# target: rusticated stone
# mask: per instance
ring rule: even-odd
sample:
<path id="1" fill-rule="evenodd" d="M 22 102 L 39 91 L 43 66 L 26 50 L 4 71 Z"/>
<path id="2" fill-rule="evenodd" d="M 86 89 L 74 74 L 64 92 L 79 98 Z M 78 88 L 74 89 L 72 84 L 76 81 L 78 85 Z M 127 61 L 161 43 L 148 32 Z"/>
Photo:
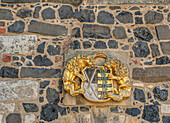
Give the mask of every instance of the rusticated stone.
<path id="1" fill-rule="evenodd" d="M 143 42 L 136 42 L 132 47 L 133 50 L 135 54 L 135 57 L 147 57 L 150 53 L 150 51 L 147 43 Z"/>
<path id="2" fill-rule="evenodd" d="M 140 8 L 136 6 L 133 6 L 133 7 L 128 10 L 140 10 Z"/>
<path id="3" fill-rule="evenodd" d="M 165 67 L 163 66 L 161 67 L 148 67 L 144 69 L 142 68 L 134 68 L 132 72 L 132 77 L 133 79 L 138 80 L 145 82 L 157 82 L 170 81 L 170 67 L 166 66 Z"/>
<path id="4" fill-rule="evenodd" d="M 113 10 L 120 9 L 122 8 L 119 6 L 110 6 L 109 9 Z"/>
<path id="5" fill-rule="evenodd" d="M 41 10 L 41 6 L 36 6 L 34 11 L 33 16 L 35 18 L 39 18 L 39 11 Z"/>
<path id="6" fill-rule="evenodd" d="M 164 116 L 163 114 L 162 121 L 164 123 L 169 123 L 170 121 L 170 116 Z"/>
<path id="7" fill-rule="evenodd" d="M 62 36 L 66 36 L 68 32 L 68 30 L 65 26 L 52 24 L 47 23 L 39 22 L 32 20 L 29 25 L 28 28 L 28 32 L 38 33 L 44 35 L 57 36 L 61 35 Z"/>
<path id="8" fill-rule="evenodd" d="M 156 64 L 158 65 L 169 64 L 170 62 L 170 60 L 168 56 L 163 56 L 159 58 L 156 58 Z"/>
<path id="9" fill-rule="evenodd" d="M 38 112 L 38 106 L 34 103 L 22 103 L 23 106 L 25 111 L 28 113 L 31 112 Z"/>
<path id="10" fill-rule="evenodd" d="M 13 20 L 13 15 L 11 11 L 12 10 L 6 9 L 0 9 L 0 13 L 1 17 L 0 15 L 0 20 Z"/>
<path id="11" fill-rule="evenodd" d="M 43 57 L 41 55 L 37 55 L 34 59 L 33 61 L 36 66 L 52 66 L 53 64 L 53 62 L 48 58 L 47 57 L 45 54 Z"/>
<path id="12" fill-rule="evenodd" d="M 170 41 L 166 42 L 160 42 L 160 44 L 163 54 L 165 54 L 170 55 Z"/>
<path id="13" fill-rule="evenodd" d="M 159 109 L 158 106 L 152 105 L 145 105 L 144 108 L 142 116 L 142 118 L 150 122 L 156 122 L 160 121 L 159 113 Z"/>
<path id="14" fill-rule="evenodd" d="M 80 38 L 81 37 L 80 32 L 80 28 L 76 27 L 77 28 L 73 28 L 72 31 L 71 37 Z"/>
<path id="15" fill-rule="evenodd" d="M 94 45 L 94 48 L 99 49 L 106 49 L 107 47 L 106 43 L 103 41 L 96 41 Z"/>
<path id="16" fill-rule="evenodd" d="M 143 24 L 143 21 L 142 17 L 135 17 L 135 24 Z"/>
<path id="17" fill-rule="evenodd" d="M 18 113 L 10 113 L 6 118 L 6 123 L 22 123 L 21 115 Z"/>
<path id="18" fill-rule="evenodd" d="M 42 42 L 44 43 L 39 44 L 37 50 L 38 53 L 44 53 L 45 43 L 47 42 Z"/>
<path id="19" fill-rule="evenodd" d="M 83 37 L 86 38 L 91 38 L 106 39 L 111 38 L 110 29 L 109 27 L 105 26 L 96 25 L 95 23 L 95 25 L 87 24 L 83 24 Z"/>
<path id="20" fill-rule="evenodd" d="M 22 18 L 31 17 L 32 15 L 32 10 L 30 10 L 26 8 L 22 8 L 18 10 L 16 14 L 18 16 Z"/>
<path id="21" fill-rule="evenodd" d="M 55 19 L 55 10 L 53 10 L 53 9 L 49 7 L 49 8 L 44 9 L 41 14 L 42 14 L 42 17 L 44 20 L 49 19 Z"/>
<path id="22" fill-rule="evenodd" d="M 52 69 L 40 68 L 26 67 L 22 67 L 21 69 L 21 73 L 20 74 L 21 78 L 30 78 L 28 77 L 37 78 L 54 78 L 62 76 L 61 75 L 61 70 L 59 69 Z"/>
<path id="23" fill-rule="evenodd" d="M 74 50 L 79 49 L 80 49 L 80 42 L 77 40 L 74 41 L 70 43 L 70 47 L 69 48 Z"/>
<path id="24" fill-rule="evenodd" d="M 132 13 L 125 11 L 123 11 L 116 16 L 116 17 L 120 22 L 125 24 L 129 23 L 133 23 L 133 17 Z"/>
<path id="25" fill-rule="evenodd" d="M 114 35 L 116 39 L 123 39 L 127 38 L 127 36 L 125 30 L 123 26 L 118 26 L 120 27 L 115 27 L 115 29 L 113 31 L 113 35 Z"/>
<path id="26" fill-rule="evenodd" d="M 48 54 L 53 56 L 54 55 L 59 55 L 60 53 L 60 51 L 61 49 L 59 45 L 54 46 L 50 45 L 47 47 L 47 50 Z"/>
<path id="27" fill-rule="evenodd" d="M 134 93 L 134 100 L 137 100 L 141 102 L 146 102 L 145 95 L 144 91 L 141 89 L 135 88 Z"/>
<path id="28" fill-rule="evenodd" d="M 152 44 L 150 45 L 152 53 L 152 57 L 155 57 L 160 56 L 160 52 L 158 48 L 158 45 L 156 44 Z"/>
<path id="29" fill-rule="evenodd" d="M 44 80 L 46 81 L 40 82 L 40 88 L 44 88 L 43 89 L 47 87 L 49 85 L 50 81 Z"/>
<path id="30" fill-rule="evenodd" d="M 125 112 L 126 113 L 129 115 L 133 116 L 133 117 L 138 115 L 142 112 L 137 108 L 127 108 Z"/>
<path id="31" fill-rule="evenodd" d="M 28 100 L 32 100 L 37 99 L 38 94 L 37 90 L 38 92 L 38 86 L 39 86 L 37 82 L 29 80 L 19 80 L 15 81 L 0 81 L 0 101 L 13 100 L 24 100 L 24 99 Z"/>
<path id="32" fill-rule="evenodd" d="M 58 106 L 58 111 L 59 111 L 61 116 L 66 115 L 66 107 L 62 107 Z"/>
<path id="33" fill-rule="evenodd" d="M 170 40 L 170 27 L 167 25 L 157 25 L 159 26 L 155 26 L 156 31 L 158 39 L 161 40 Z"/>
<path id="34" fill-rule="evenodd" d="M 149 10 L 145 15 L 144 14 L 146 24 L 149 24 L 147 23 L 152 24 L 160 23 L 164 18 L 163 19 L 163 14 L 161 14 L 157 12 Z"/>
<path id="35" fill-rule="evenodd" d="M 83 22 L 94 22 L 95 18 L 95 15 L 93 10 L 90 10 L 85 9 L 81 10 L 79 12 L 75 12 L 73 17 L 74 19 L 78 19 L 78 21 Z"/>
<path id="36" fill-rule="evenodd" d="M 4 66 L 0 69 L 0 76 L 3 78 L 18 78 L 18 74 L 19 70 L 15 68 Z"/>
<path id="37" fill-rule="evenodd" d="M 138 40 L 144 41 L 148 41 L 149 42 L 152 38 L 153 40 L 153 37 L 150 31 L 147 27 L 141 26 L 142 27 L 138 27 L 133 30 L 134 36 L 138 38 Z"/>
<path id="38" fill-rule="evenodd" d="M 86 42 L 83 42 L 83 48 L 86 49 L 91 48 L 92 44 L 92 43 L 88 41 L 84 41 Z"/>
<path id="39" fill-rule="evenodd" d="M 14 112 L 15 107 L 15 103 L 0 103 L 0 113 L 3 113 Z"/>
<path id="40" fill-rule="evenodd" d="M 154 98 L 157 100 L 162 101 L 166 101 L 168 97 L 168 90 L 166 90 L 166 89 L 159 86 L 156 86 L 153 90 Z"/>
<path id="41" fill-rule="evenodd" d="M 109 48 L 113 49 L 117 49 L 118 47 L 118 42 L 114 40 L 109 40 L 108 43 Z"/>
<path id="42" fill-rule="evenodd" d="M 65 4 L 70 4 L 74 6 L 77 6 L 81 4 L 82 2 L 82 0 L 48 0 L 48 2 L 53 2 Z"/>
<path id="43" fill-rule="evenodd" d="M 49 87 L 48 88 L 46 92 L 46 97 L 49 103 L 51 104 L 55 104 L 59 103 L 60 99 L 59 93 L 56 91 L 57 90 Z"/>
<path id="44" fill-rule="evenodd" d="M 98 14 L 97 18 L 97 22 L 103 24 L 114 24 L 114 18 L 113 14 L 109 13 L 110 12 L 100 11 Z"/>
<path id="45" fill-rule="evenodd" d="M 8 32 L 15 33 L 23 33 L 25 28 L 25 23 L 22 21 L 15 21 L 15 23 L 14 23 L 8 27 Z"/>
<path id="46" fill-rule="evenodd" d="M 73 16 L 73 10 L 71 6 L 66 5 L 62 5 L 58 10 L 60 18 L 63 19 L 71 19 Z"/>
<path id="47" fill-rule="evenodd" d="M 40 2 L 40 0 L 1 0 L 1 2 L 10 3 L 23 3 L 36 2 Z"/>

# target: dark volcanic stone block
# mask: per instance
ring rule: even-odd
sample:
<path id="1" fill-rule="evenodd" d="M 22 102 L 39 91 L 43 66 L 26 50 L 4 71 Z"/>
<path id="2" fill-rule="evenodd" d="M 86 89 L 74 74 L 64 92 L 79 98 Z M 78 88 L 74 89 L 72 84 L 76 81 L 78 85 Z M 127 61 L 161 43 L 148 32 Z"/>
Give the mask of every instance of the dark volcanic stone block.
<path id="1" fill-rule="evenodd" d="M 133 117 L 138 115 L 142 112 L 137 108 L 127 108 L 125 112 L 126 113 L 129 115 L 133 116 Z"/>
<path id="2" fill-rule="evenodd" d="M 156 58 L 156 64 L 158 65 L 169 64 L 170 62 L 170 60 L 168 56 L 163 56 L 159 58 Z"/>
<path id="3" fill-rule="evenodd" d="M 160 52 L 158 48 L 158 45 L 156 44 L 152 44 L 150 45 L 152 53 L 152 57 L 160 56 Z"/>
<path id="4" fill-rule="evenodd" d="M 76 6 L 80 5 L 82 2 L 82 0 L 48 0 L 48 2 L 53 2 L 65 4 L 70 4 Z"/>
<path id="5" fill-rule="evenodd" d="M 6 118 L 6 123 L 22 123 L 21 116 L 19 113 L 10 113 Z"/>
<path id="6" fill-rule="evenodd" d="M 160 42 L 160 44 L 163 54 L 167 54 L 170 55 L 170 41 L 168 42 Z"/>
<path id="7" fill-rule="evenodd" d="M 59 15 L 61 19 L 71 19 L 73 16 L 73 10 L 71 6 L 66 5 L 62 5 L 58 10 Z"/>
<path id="8" fill-rule="evenodd" d="M 33 16 L 35 18 L 39 18 L 39 11 L 41 10 L 41 6 L 36 6 L 34 11 Z"/>
<path id="9" fill-rule="evenodd" d="M 106 43 L 103 41 L 96 41 L 94 45 L 94 48 L 99 49 L 106 49 L 107 47 Z"/>
<path id="10" fill-rule="evenodd" d="M 170 13 L 169 12 L 167 19 L 169 23 L 170 21 Z"/>
<path id="11" fill-rule="evenodd" d="M 84 41 L 86 42 L 83 42 L 83 48 L 86 49 L 91 48 L 92 44 L 92 43 L 88 41 Z"/>
<path id="12" fill-rule="evenodd" d="M 168 90 L 165 89 L 159 86 L 156 86 L 153 90 L 154 98 L 157 100 L 162 101 L 166 101 L 168 97 Z"/>
<path id="13" fill-rule="evenodd" d="M 13 15 L 11 11 L 12 10 L 6 9 L 0 9 L 0 20 L 13 20 Z"/>
<path id="14" fill-rule="evenodd" d="M 49 55 L 59 55 L 60 53 L 61 48 L 60 47 L 59 45 L 54 46 L 50 45 L 47 47 L 47 51 Z"/>
<path id="15" fill-rule="evenodd" d="M 53 64 L 53 62 L 48 58 L 47 57 L 45 54 L 43 57 L 41 55 L 37 55 L 34 59 L 33 61 L 36 66 L 52 66 Z"/>
<path id="16" fill-rule="evenodd" d="M 30 77 L 35 78 L 54 78 L 62 76 L 61 75 L 61 70 L 59 69 L 52 69 L 40 68 L 26 67 L 22 67 L 21 69 L 21 73 L 20 74 L 21 78 L 26 78 Z"/>
<path id="17" fill-rule="evenodd" d="M 170 81 L 170 67 L 168 66 L 164 66 L 160 67 L 148 67 L 144 69 L 142 68 L 134 68 L 132 74 L 132 78 L 136 80 L 139 80 L 145 82 L 157 82 Z"/>
<path id="18" fill-rule="evenodd" d="M 163 116 L 162 118 L 162 122 L 165 123 L 170 123 L 170 116 Z"/>
<path id="19" fill-rule="evenodd" d="M 16 14 L 18 16 L 22 18 L 31 17 L 32 15 L 32 10 L 30 10 L 26 8 L 22 8 L 18 10 Z"/>
<path id="20" fill-rule="evenodd" d="M 159 26 L 155 26 L 158 39 L 161 40 L 170 40 L 170 29 L 168 25 L 157 25 Z"/>
<path id="21" fill-rule="evenodd" d="M 125 11 L 123 11 L 116 16 L 116 17 L 120 22 L 125 24 L 128 23 L 133 23 L 133 17 L 132 13 Z"/>
<path id="22" fill-rule="evenodd" d="M 8 32 L 15 33 L 20 33 L 24 32 L 25 27 L 25 23 L 22 21 L 15 21 L 15 23 L 14 23 L 8 27 Z"/>
<path id="23" fill-rule="evenodd" d="M 44 35 L 59 36 L 59 35 L 66 36 L 68 32 L 68 31 L 67 27 L 60 25 L 51 24 L 47 23 L 39 22 L 32 20 L 34 21 L 31 21 L 29 26 L 28 27 L 28 32 L 32 32 L 37 33 Z"/>
<path id="24" fill-rule="evenodd" d="M 42 42 L 44 43 L 39 44 L 37 50 L 38 53 L 44 53 L 45 43 L 47 42 Z"/>
<path id="25" fill-rule="evenodd" d="M 23 106 L 25 111 L 28 113 L 29 112 L 38 112 L 38 106 L 36 104 L 32 103 L 22 103 Z"/>
<path id="26" fill-rule="evenodd" d="M 149 22 L 149 24 L 153 24 L 160 23 L 164 18 L 163 19 L 163 14 L 157 13 L 159 12 L 151 11 L 150 10 L 144 15 L 145 19 L 145 21 L 148 25 Z"/>
<path id="27" fill-rule="evenodd" d="M 115 27 L 115 29 L 113 31 L 113 35 L 114 35 L 116 39 L 123 39 L 127 38 L 127 37 L 124 27 L 120 26 L 119 27 Z"/>
<path id="28" fill-rule="evenodd" d="M 49 87 L 48 88 L 46 92 L 46 97 L 49 103 L 51 104 L 55 104 L 59 103 L 60 100 L 59 93 L 56 91 L 57 90 Z"/>
<path id="29" fill-rule="evenodd" d="M 71 37 L 80 38 L 81 37 L 80 32 L 80 28 L 76 27 L 77 28 L 72 29 L 72 32 Z"/>
<path id="30" fill-rule="evenodd" d="M 18 74 L 19 70 L 15 68 L 4 66 L 0 69 L 0 76 L 3 78 L 18 78 Z"/>
<path id="31" fill-rule="evenodd" d="M 118 47 L 118 42 L 114 40 L 109 40 L 108 43 L 109 48 L 113 49 L 117 49 Z"/>
<path id="32" fill-rule="evenodd" d="M 143 24 L 143 22 L 142 17 L 135 17 L 135 24 Z"/>
<path id="33" fill-rule="evenodd" d="M 137 100 L 141 102 L 146 102 L 145 98 L 145 94 L 143 90 L 141 89 L 135 88 L 134 93 L 134 100 Z"/>
<path id="34" fill-rule="evenodd" d="M 70 47 L 68 48 L 75 50 L 76 49 L 80 49 L 80 42 L 77 40 L 74 41 L 70 43 Z"/>
<path id="35" fill-rule="evenodd" d="M 84 24 L 83 27 L 83 37 L 86 38 L 94 38 L 103 39 L 107 39 L 111 38 L 110 29 L 109 27 L 105 26 L 95 25 L 97 24 L 93 25 L 89 24 Z"/>
<path id="36" fill-rule="evenodd" d="M 114 18 L 113 14 L 109 13 L 110 12 L 100 11 L 98 14 L 97 18 L 97 22 L 103 24 L 114 24 Z"/>
<path id="37" fill-rule="evenodd" d="M 22 3 L 35 2 L 40 2 L 40 0 L 1 0 L 1 2 L 12 3 Z"/>
<path id="38" fill-rule="evenodd" d="M 49 8 L 44 9 L 41 14 L 42 14 L 42 17 L 44 20 L 49 19 L 55 19 L 55 10 L 53 10 L 53 9 L 49 7 Z"/>
<path id="39" fill-rule="evenodd" d="M 40 88 L 44 88 L 43 89 L 47 87 L 49 85 L 50 81 L 46 81 L 46 80 L 42 82 L 40 82 Z"/>

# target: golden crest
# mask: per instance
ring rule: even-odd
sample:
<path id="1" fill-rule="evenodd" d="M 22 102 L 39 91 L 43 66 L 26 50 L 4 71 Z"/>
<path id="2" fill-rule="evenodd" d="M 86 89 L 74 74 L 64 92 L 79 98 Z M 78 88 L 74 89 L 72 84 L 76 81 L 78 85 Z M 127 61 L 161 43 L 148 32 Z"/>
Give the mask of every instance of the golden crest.
<path id="1" fill-rule="evenodd" d="M 88 100 L 92 102 L 103 102 L 110 101 L 108 100 L 112 99 L 115 101 L 121 101 L 126 98 L 130 97 L 131 91 L 131 84 L 130 84 L 128 68 L 118 60 L 113 58 L 112 59 L 107 57 L 104 53 L 94 53 L 96 54 L 88 55 L 80 55 L 74 58 L 67 62 L 63 76 L 64 90 L 71 94 L 72 96 L 76 96 L 80 94 L 84 95 L 84 97 Z M 114 86 L 116 82 L 117 86 Z"/>

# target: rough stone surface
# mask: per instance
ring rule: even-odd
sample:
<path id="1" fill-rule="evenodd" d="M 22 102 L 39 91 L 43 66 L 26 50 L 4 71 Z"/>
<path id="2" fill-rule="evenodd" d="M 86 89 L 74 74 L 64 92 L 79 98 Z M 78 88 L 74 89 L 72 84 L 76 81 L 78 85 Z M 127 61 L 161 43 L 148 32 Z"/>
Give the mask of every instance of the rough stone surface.
<path id="1" fill-rule="evenodd" d="M 75 12 L 73 17 L 74 19 L 78 19 L 78 21 L 83 22 L 94 22 L 95 18 L 95 15 L 93 11 L 94 10 L 90 10 L 84 9 L 82 10 L 78 11 L 80 12 Z"/>
<path id="2" fill-rule="evenodd" d="M 160 52 L 158 48 L 158 45 L 156 44 L 152 44 L 150 45 L 152 53 L 152 57 L 155 57 L 160 56 Z"/>
<path id="3" fill-rule="evenodd" d="M 0 103 L 0 113 L 3 113 L 14 112 L 15 107 L 15 103 Z"/>
<path id="4" fill-rule="evenodd" d="M 136 80 L 139 80 L 145 82 L 157 82 L 170 81 L 170 67 L 166 66 L 165 67 L 161 66 L 163 67 L 148 67 L 144 69 L 142 68 L 134 68 L 132 72 L 132 78 Z"/>
<path id="5" fill-rule="evenodd" d="M 34 81 L 28 80 L 18 80 L 16 81 L 0 81 L 0 101 L 11 100 L 23 100 L 25 99 L 30 100 L 37 99 L 38 83 Z"/>
<path id="6" fill-rule="evenodd" d="M 141 102 L 146 102 L 145 95 L 144 91 L 141 89 L 135 88 L 134 93 L 134 100 L 137 100 Z"/>
<path id="7" fill-rule="evenodd" d="M 42 82 L 40 82 L 40 88 L 44 88 L 43 89 L 47 87 L 50 83 L 51 82 L 46 80 Z"/>
<path id="8" fill-rule="evenodd" d="M 153 40 L 153 37 L 150 31 L 147 27 L 141 26 L 142 27 L 138 27 L 133 30 L 134 36 L 138 38 L 138 40 L 143 41 L 148 41 L 149 42 L 152 38 Z"/>
<path id="9" fill-rule="evenodd" d="M 73 16 L 73 10 L 71 6 L 66 5 L 62 5 L 59 9 L 58 11 L 59 13 L 60 18 L 63 19 L 71 19 Z"/>
<path id="10" fill-rule="evenodd" d="M 163 19 L 163 14 L 153 11 L 149 10 L 144 16 L 145 18 L 145 22 L 148 24 L 153 24 L 160 23 Z"/>
<path id="11" fill-rule="evenodd" d="M 95 38 L 102 39 L 107 38 L 105 39 L 111 38 L 110 29 L 109 27 L 97 25 L 85 24 L 83 26 L 83 37 L 86 38 Z"/>
<path id="12" fill-rule="evenodd" d="M 162 118 L 162 122 L 165 123 L 169 123 L 170 121 L 170 116 L 163 116 Z"/>
<path id="13" fill-rule="evenodd" d="M 22 21 L 15 21 L 15 23 L 14 23 L 8 27 L 8 32 L 15 33 L 20 33 L 24 32 L 25 27 L 25 23 Z"/>
<path id="14" fill-rule="evenodd" d="M 96 41 L 94 45 L 94 48 L 99 49 L 106 49 L 107 47 L 106 43 L 103 41 Z"/>
<path id="15" fill-rule="evenodd" d="M 133 116 L 133 117 L 138 115 L 142 112 L 137 108 L 127 108 L 125 112 L 126 113 L 129 115 Z"/>
<path id="16" fill-rule="evenodd" d="M 93 118 L 94 121 L 92 122 L 99 123 L 107 123 L 108 111 L 108 109 L 106 108 L 95 108 L 92 110 Z"/>
<path id="17" fill-rule="evenodd" d="M 71 37 L 80 38 L 81 37 L 80 32 L 80 28 L 76 27 L 77 28 L 72 29 L 72 32 Z"/>
<path id="18" fill-rule="evenodd" d="M 6 118 L 6 123 L 22 123 L 21 115 L 18 113 L 10 113 Z"/>
<path id="19" fill-rule="evenodd" d="M 62 3 L 65 4 L 70 4 L 74 6 L 77 6 L 81 4 L 82 2 L 82 0 L 48 0 L 48 2 Z"/>
<path id="20" fill-rule="evenodd" d="M 110 110 L 112 113 L 122 113 L 123 111 L 121 107 L 119 106 L 114 106 L 116 107 L 111 107 Z"/>
<path id="21" fill-rule="evenodd" d="M 123 39 L 127 38 L 127 37 L 124 27 L 120 26 L 121 27 L 115 27 L 115 29 L 113 31 L 113 35 L 114 35 L 116 39 Z"/>
<path id="22" fill-rule="evenodd" d="M 170 60 L 168 56 L 163 56 L 159 58 L 156 58 L 156 64 L 159 65 L 169 64 L 170 62 Z"/>
<path id="23" fill-rule="evenodd" d="M 60 100 L 59 93 L 56 91 L 57 90 L 49 87 L 48 88 L 46 92 L 46 97 L 49 103 L 51 104 L 55 104 L 59 103 Z"/>
<path id="24" fill-rule="evenodd" d="M 30 77 L 35 78 L 54 78 L 62 76 L 61 75 L 61 70 L 59 69 L 52 69 L 40 68 L 26 67 L 22 67 L 21 70 L 21 76 L 20 74 L 21 78 L 26 78 Z"/>
<path id="25" fill-rule="evenodd" d="M 170 104 L 161 104 L 161 113 L 170 113 Z"/>
<path id="26" fill-rule="evenodd" d="M 147 57 L 150 53 L 150 51 L 147 43 L 143 42 L 137 42 L 132 46 L 132 50 L 134 51 L 136 57 Z"/>
<path id="27" fill-rule="evenodd" d="M 117 49 L 118 47 L 118 42 L 114 40 L 109 40 L 108 43 L 109 48 L 113 49 Z"/>
<path id="28" fill-rule="evenodd" d="M 70 49 L 76 50 L 74 49 L 80 49 L 80 42 L 77 40 L 76 40 L 70 43 Z"/>
<path id="29" fill-rule="evenodd" d="M 119 6 L 110 6 L 109 9 L 113 10 L 120 9 L 122 8 Z"/>
<path id="30" fill-rule="evenodd" d="M 32 10 L 30 10 L 26 8 L 22 8 L 18 10 L 16 14 L 18 16 L 22 18 L 31 17 L 32 15 Z"/>
<path id="31" fill-rule="evenodd" d="M 144 108 L 142 116 L 142 118 L 150 122 L 156 122 L 160 121 L 159 112 L 159 108 L 157 106 L 153 105 L 145 105 Z"/>
<path id="32" fill-rule="evenodd" d="M 34 103 L 22 103 L 23 106 L 25 111 L 28 113 L 31 112 L 38 112 L 38 106 Z"/>
<path id="33" fill-rule="evenodd" d="M 53 56 L 54 55 L 59 55 L 60 53 L 60 51 L 61 49 L 59 45 L 54 46 L 50 45 L 47 47 L 47 50 L 48 54 Z"/>
<path id="34" fill-rule="evenodd" d="M 133 23 L 133 17 L 132 13 L 125 11 L 123 11 L 116 16 L 116 17 L 120 22 L 125 24 L 129 23 Z"/>
<path id="35" fill-rule="evenodd" d="M 162 101 L 166 101 L 168 97 L 168 90 L 165 89 L 159 86 L 156 86 L 153 90 L 154 98 L 157 100 Z"/>
<path id="36" fill-rule="evenodd" d="M 24 118 L 24 123 L 34 123 L 35 119 L 35 115 L 25 115 Z"/>
<path id="37" fill-rule="evenodd" d="M 27 3 L 32 2 L 40 2 L 40 0 L 1 0 L 1 2 L 10 3 L 24 3 L 29 2 Z"/>
<path id="38" fill-rule="evenodd" d="M 14 18 L 13 19 L 13 15 L 11 11 L 12 10 L 6 9 L 0 9 L 0 13 L 1 17 L 0 15 L 0 20 L 13 20 Z"/>
<path id="39" fill-rule="evenodd" d="M 88 41 L 84 41 L 86 42 L 83 42 L 83 48 L 86 49 L 91 48 L 92 44 L 92 43 Z"/>
<path id="40" fill-rule="evenodd" d="M 17 36 L 0 36 L 0 53 L 8 53 L 12 54 L 16 53 L 23 54 L 28 52 L 29 51 L 34 50 L 36 46 L 35 44 L 37 40 L 37 36 L 35 35 L 19 35 Z"/>
<path id="41" fill-rule="evenodd" d="M 47 23 L 39 22 L 32 20 L 34 21 L 31 21 L 29 26 L 28 27 L 28 32 L 38 33 L 44 35 L 59 36 L 59 35 L 66 36 L 68 31 L 68 30 L 65 26 L 52 24 Z"/>
<path id="42" fill-rule="evenodd" d="M 18 74 L 19 70 L 15 68 L 11 67 L 3 66 L 0 70 L 0 77 L 5 78 L 18 78 Z"/>
<path id="43" fill-rule="evenodd" d="M 114 18 L 113 14 L 109 13 L 110 12 L 100 11 L 98 14 L 97 18 L 97 22 L 103 24 L 114 24 Z"/>
<path id="44" fill-rule="evenodd" d="M 163 54 L 167 54 L 170 55 L 170 47 L 169 49 L 170 45 L 170 41 L 168 42 L 160 42 L 160 46 L 163 53 Z"/>
<path id="45" fill-rule="evenodd" d="M 108 123 L 123 123 L 125 120 L 125 115 L 119 114 L 111 114 L 108 120 Z"/>
<path id="46" fill-rule="evenodd" d="M 142 17 L 135 17 L 135 24 L 143 24 L 143 21 Z"/>
<path id="47" fill-rule="evenodd" d="M 39 11 L 41 10 L 41 6 L 36 6 L 34 11 L 33 16 L 35 18 L 39 18 Z"/>
<path id="48" fill-rule="evenodd" d="M 41 14 L 42 14 L 42 17 L 44 20 L 49 19 L 55 19 L 55 10 L 53 10 L 53 9 L 49 7 L 49 8 L 44 9 Z"/>
<path id="49" fill-rule="evenodd" d="M 167 19 L 169 23 L 170 21 L 170 13 L 169 12 Z"/>
<path id="50" fill-rule="evenodd" d="M 77 119 L 78 123 L 91 123 L 91 118 L 90 113 L 81 113 L 83 114 L 78 114 Z"/>
<path id="51" fill-rule="evenodd" d="M 44 50 L 46 42 L 42 42 L 44 43 L 39 44 L 37 50 L 38 53 L 44 53 Z"/>
<path id="52" fill-rule="evenodd" d="M 159 26 L 155 26 L 156 31 L 158 39 L 161 40 L 170 40 L 170 29 L 168 25 L 157 25 Z"/>

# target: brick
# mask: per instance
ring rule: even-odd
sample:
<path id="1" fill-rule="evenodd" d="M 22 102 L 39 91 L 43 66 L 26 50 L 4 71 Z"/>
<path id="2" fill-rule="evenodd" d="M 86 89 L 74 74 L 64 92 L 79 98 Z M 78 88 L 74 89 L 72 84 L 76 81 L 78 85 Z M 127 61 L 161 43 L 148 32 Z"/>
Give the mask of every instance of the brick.
<path id="1" fill-rule="evenodd" d="M 5 33 L 6 32 L 6 28 L 0 28 L 0 34 Z"/>

